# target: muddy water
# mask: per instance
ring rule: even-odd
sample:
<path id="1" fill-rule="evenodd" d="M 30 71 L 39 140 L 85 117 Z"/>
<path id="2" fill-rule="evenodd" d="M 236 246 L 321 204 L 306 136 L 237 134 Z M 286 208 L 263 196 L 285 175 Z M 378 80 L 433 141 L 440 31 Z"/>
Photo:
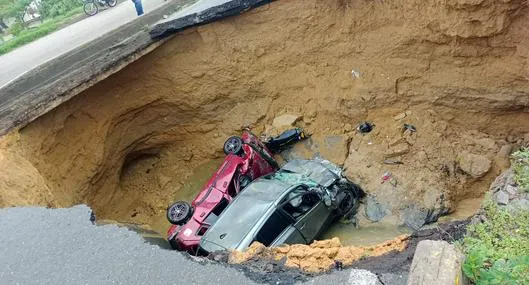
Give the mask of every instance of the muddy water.
<path id="1" fill-rule="evenodd" d="M 404 234 L 411 233 L 411 231 L 405 227 L 401 227 L 388 223 L 374 223 L 360 226 L 357 228 L 352 224 L 334 223 L 322 237 L 324 239 L 329 239 L 334 237 L 338 237 L 343 245 L 368 246 L 383 242 L 394 238 L 397 236 Z"/>
<path id="2" fill-rule="evenodd" d="M 191 202 L 201 190 L 204 185 L 209 179 L 212 175 L 220 166 L 224 160 L 224 158 L 211 160 L 207 162 L 196 167 L 188 178 L 183 184 L 183 185 L 174 198 L 174 201 L 184 200 L 183 201 Z M 165 236 L 166 233 L 171 224 L 166 220 L 165 212 L 163 214 L 155 218 L 151 224 L 151 227 L 156 231 Z"/>
<path id="3" fill-rule="evenodd" d="M 333 224 L 325 234 L 320 238 L 325 239 L 336 237 L 340 238 L 343 245 L 369 246 L 392 239 L 399 235 L 411 233 L 411 230 L 405 227 L 396 226 L 394 223 L 388 223 L 381 222 L 377 223 L 367 224 L 362 225 L 357 228 L 352 224 L 338 223 Z M 224 159 L 220 159 L 212 160 L 196 167 L 178 192 L 178 195 L 174 197 L 174 201 L 182 200 L 191 202 L 203 186 L 222 163 Z M 455 212 L 448 216 L 440 218 L 440 222 L 446 222 L 465 219 L 473 215 L 479 209 L 482 199 L 476 198 L 474 199 L 468 199 L 460 201 Z M 156 218 L 150 226 L 163 237 L 170 225 L 165 216 L 166 215 L 162 215 Z M 150 235 L 144 235 L 142 231 L 142 235 L 148 240 Z"/>
<path id="4" fill-rule="evenodd" d="M 454 212 L 449 215 L 439 218 L 439 222 L 447 222 L 466 219 L 472 216 L 477 213 L 481 206 L 483 198 L 469 198 L 471 199 L 466 199 L 459 201 L 456 208 Z"/>

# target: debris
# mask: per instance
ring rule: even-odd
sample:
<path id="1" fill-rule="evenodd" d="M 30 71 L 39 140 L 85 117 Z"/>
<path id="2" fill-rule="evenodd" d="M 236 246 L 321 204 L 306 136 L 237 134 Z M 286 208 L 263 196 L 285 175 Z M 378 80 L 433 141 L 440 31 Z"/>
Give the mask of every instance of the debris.
<path id="1" fill-rule="evenodd" d="M 406 131 L 415 132 L 417 131 L 415 126 L 414 126 L 410 124 L 404 124 L 403 131 L 404 132 Z"/>
<path id="2" fill-rule="evenodd" d="M 390 180 L 392 176 L 391 172 L 385 172 L 382 177 L 382 179 L 381 184 L 382 184 L 389 180 L 389 178 Z"/>
<path id="3" fill-rule="evenodd" d="M 397 179 L 394 177 L 392 177 L 389 182 L 390 182 L 390 184 L 394 187 L 398 186 L 397 185 Z"/>
<path id="4" fill-rule="evenodd" d="M 400 156 L 405 154 L 409 152 L 409 145 L 406 143 L 401 143 L 392 147 L 384 154 L 385 158 L 389 159 L 390 158 Z"/>
<path id="5" fill-rule="evenodd" d="M 89 219 L 92 223 L 93 224 L 95 225 L 96 217 L 93 211 L 90 212 L 90 217 Z"/>
<path id="6" fill-rule="evenodd" d="M 366 144 L 371 145 L 374 143 L 372 141 L 367 141 L 369 142 Z"/>
<path id="7" fill-rule="evenodd" d="M 387 159 L 383 161 L 384 164 L 393 165 L 397 165 L 402 164 L 404 163 L 399 160 L 395 160 Z"/>
<path id="8" fill-rule="evenodd" d="M 373 124 L 368 122 L 364 122 L 360 124 L 359 124 L 357 128 L 357 130 L 361 133 L 368 133 L 372 131 L 374 126 L 376 126 Z"/>
<path id="9" fill-rule="evenodd" d="M 352 74 L 353 79 L 359 78 L 360 77 L 360 73 L 358 71 L 352 70 L 351 74 Z"/>
<path id="10" fill-rule="evenodd" d="M 162 15 L 163 19 L 167 19 L 168 17 L 168 15 L 163 15 L 163 17 Z"/>
<path id="11" fill-rule="evenodd" d="M 341 261 L 337 260 L 335 260 L 334 264 L 334 268 L 339 271 L 343 270 L 343 263 Z"/>

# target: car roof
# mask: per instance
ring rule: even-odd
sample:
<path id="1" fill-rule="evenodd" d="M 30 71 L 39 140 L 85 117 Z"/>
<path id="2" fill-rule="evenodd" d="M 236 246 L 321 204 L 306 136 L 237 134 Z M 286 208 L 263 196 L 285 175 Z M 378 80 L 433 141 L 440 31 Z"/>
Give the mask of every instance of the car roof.
<path id="1" fill-rule="evenodd" d="M 206 233 L 202 239 L 206 241 L 228 249 L 233 249 L 237 247 L 254 227 L 258 224 L 260 220 L 267 218 L 267 214 L 270 210 L 276 208 L 272 206 L 281 199 L 287 191 L 296 185 L 303 184 L 311 187 L 320 185 L 326 187 L 333 183 L 339 176 L 341 170 L 330 162 L 321 160 L 300 160 L 296 159 L 290 161 L 277 172 L 262 177 L 249 184 L 230 204 L 224 211 L 216 222 Z"/>
<path id="2" fill-rule="evenodd" d="M 251 230 L 261 219 L 265 218 L 268 211 L 272 208 L 274 204 L 292 185 L 284 181 L 273 179 L 273 175 L 268 175 L 254 181 L 245 188 L 224 211 L 216 222 L 206 233 L 202 239 L 227 248 L 236 248 Z"/>

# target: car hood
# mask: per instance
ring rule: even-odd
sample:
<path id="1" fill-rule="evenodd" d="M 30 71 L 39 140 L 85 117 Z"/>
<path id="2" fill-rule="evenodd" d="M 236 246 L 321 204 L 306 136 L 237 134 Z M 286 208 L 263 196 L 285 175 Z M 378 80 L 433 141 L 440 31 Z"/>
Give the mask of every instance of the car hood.
<path id="1" fill-rule="evenodd" d="M 295 159 L 290 161 L 281 168 L 284 170 L 300 174 L 306 178 L 311 180 L 322 186 L 327 187 L 331 185 L 337 180 L 341 178 L 342 170 L 338 167 L 332 163 L 326 160 L 320 159 L 305 160 L 299 159 Z"/>

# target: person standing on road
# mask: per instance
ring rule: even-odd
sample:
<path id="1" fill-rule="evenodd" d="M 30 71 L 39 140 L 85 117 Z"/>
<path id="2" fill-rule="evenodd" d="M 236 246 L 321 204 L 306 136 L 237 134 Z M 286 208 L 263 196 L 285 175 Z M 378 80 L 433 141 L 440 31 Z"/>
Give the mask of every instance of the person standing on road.
<path id="1" fill-rule="evenodd" d="M 132 0 L 133 4 L 134 3 L 136 11 L 138 16 L 141 16 L 144 12 L 143 13 L 143 9 L 142 5 L 141 0 Z"/>

